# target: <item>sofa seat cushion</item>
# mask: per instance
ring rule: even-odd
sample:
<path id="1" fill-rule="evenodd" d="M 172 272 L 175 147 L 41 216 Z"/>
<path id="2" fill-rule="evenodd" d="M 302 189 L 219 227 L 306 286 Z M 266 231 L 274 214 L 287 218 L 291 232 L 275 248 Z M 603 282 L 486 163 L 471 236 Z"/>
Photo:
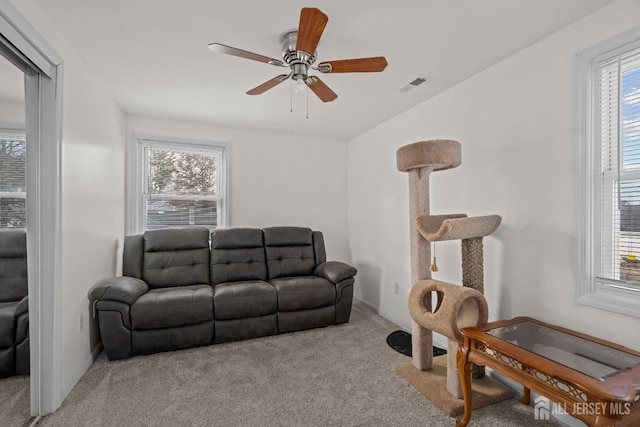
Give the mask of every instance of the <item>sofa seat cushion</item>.
<path id="1" fill-rule="evenodd" d="M 276 288 L 278 295 L 278 311 L 291 311 L 312 309 L 331 305 L 335 305 L 336 299 L 335 285 L 329 281 L 320 277 L 308 276 L 302 276 L 298 277 L 294 277 L 274 279 L 269 282 Z"/>
<path id="2" fill-rule="evenodd" d="M 0 348 L 11 347 L 15 345 L 15 340 L 16 320 L 14 315 L 17 304 L 18 303 L 14 303 L 13 306 L 3 307 L 5 308 L 0 308 Z"/>
<path id="3" fill-rule="evenodd" d="M 278 333 L 278 313 L 274 313 L 263 316 L 240 319 L 224 320 L 216 320 L 215 324 L 214 343 L 219 343 L 249 339 L 265 336 L 274 335 Z"/>
<path id="4" fill-rule="evenodd" d="M 18 301 L 10 301 L 6 302 L 0 302 L 0 309 L 8 308 L 10 307 L 14 309 L 14 311 L 17 305 L 18 305 Z"/>
<path id="5" fill-rule="evenodd" d="M 153 289 L 139 297 L 131 307 L 131 322 L 133 330 L 143 330 L 175 327 L 196 324 L 213 320 L 213 288 L 208 285 L 194 285 Z"/>
<path id="6" fill-rule="evenodd" d="M 244 282 L 234 282 L 222 283 L 215 286 L 214 291 L 214 311 L 216 320 L 225 320 L 249 318 L 273 314 L 277 312 L 277 290 L 270 284 L 263 281 L 248 281 Z"/>

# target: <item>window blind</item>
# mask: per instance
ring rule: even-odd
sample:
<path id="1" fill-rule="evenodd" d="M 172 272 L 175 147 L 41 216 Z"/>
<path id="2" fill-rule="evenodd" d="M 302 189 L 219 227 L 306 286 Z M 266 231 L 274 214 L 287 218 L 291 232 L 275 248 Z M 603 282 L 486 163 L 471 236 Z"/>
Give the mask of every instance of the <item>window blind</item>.
<path id="1" fill-rule="evenodd" d="M 145 229 L 172 227 L 204 226 L 215 229 L 218 225 L 221 200 L 221 166 L 222 148 L 175 144 L 155 141 L 144 141 L 142 163 L 143 177 L 143 202 Z"/>
<path id="2" fill-rule="evenodd" d="M 595 198 L 597 203 L 599 243 L 596 248 L 597 276 L 596 281 L 604 285 L 640 290 L 640 47 L 602 59 L 596 63 L 595 107 L 595 140 L 599 142 L 599 171 L 597 192 L 600 196 Z"/>
<path id="3" fill-rule="evenodd" d="M 26 144 L 24 134 L 10 133 L 0 131 L 0 228 L 26 227 Z"/>

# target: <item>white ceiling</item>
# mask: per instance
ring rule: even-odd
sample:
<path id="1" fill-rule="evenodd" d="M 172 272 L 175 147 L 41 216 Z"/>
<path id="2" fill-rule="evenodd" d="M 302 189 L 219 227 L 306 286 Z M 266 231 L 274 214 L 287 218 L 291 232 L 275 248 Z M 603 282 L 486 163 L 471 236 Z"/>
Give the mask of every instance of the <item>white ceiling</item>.
<path id="1" fill-rule="evenodd" d="M 169 118 L 344 139 L 349 139 L 433 96 L 569 24 L 608 4 L 614 0 L 407 0 L 391 2 L 386 0 L 315 1 L 312 5 L 302 1 L 136 0 L 35 0 L 105 88 L 111 93 L 127 114 Z M 290 84 L 286 82 L 260 96 L 245 95 L 246 91 L 282 73 L 283 68 L 208 51 L 207 43 L 218 42 L 280 59 L 280 36 L 297 27 L 301 7 L 317 7 L 328 15 L 329 21 L 318 47 L 318 61 L 383 55 L 390 64 L 383 73 L 344 74 L 324 74 L 320 78 L 340 96 L 333 102 L 324 104 L 311 93 L 309 97 L 309 119 L 305 119 L 305 95 L 294 94 L 294 112 L 290 113 Z M 428 82 L 408 93 L 402 93 L 398 90 L 418 76 L 430 77 Z"/>

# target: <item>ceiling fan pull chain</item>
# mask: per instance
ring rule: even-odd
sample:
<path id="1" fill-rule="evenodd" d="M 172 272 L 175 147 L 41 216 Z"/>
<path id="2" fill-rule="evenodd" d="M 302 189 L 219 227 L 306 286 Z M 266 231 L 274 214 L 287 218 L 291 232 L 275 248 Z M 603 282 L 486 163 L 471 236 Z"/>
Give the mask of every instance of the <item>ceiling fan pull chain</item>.
<path id="1" fill-rule="evenodd" d="M 293 80 L 291 80 L 290 89 L 290 112 L 293 112 Z"/>
<path id="2" fill-rule="evenodd" d="M 310 118 L 309 117 L 309 92 L 308 87 L 305 91 L 306 95 L 306 119 Z"/>

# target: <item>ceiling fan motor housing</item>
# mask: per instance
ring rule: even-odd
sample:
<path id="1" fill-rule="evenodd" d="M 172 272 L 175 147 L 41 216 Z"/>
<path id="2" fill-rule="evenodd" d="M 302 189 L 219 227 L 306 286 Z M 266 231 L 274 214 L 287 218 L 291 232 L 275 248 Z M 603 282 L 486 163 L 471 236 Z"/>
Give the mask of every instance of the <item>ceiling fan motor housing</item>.
<path id="1" fill-rule="evenodd" d="M 309 53 L 300 51 L 301 52 L 296 52 L 297 35 L 297 31 L 292 31 L 285 34 L 281 39 L 282 45 L 282 55 L 284 62 L 290 66 L 292 72 L 291 76 L 293 80 L 305 80 L 308 75 L 308 69 L 316 60 L 317 51 L 310 55 Z"/>

